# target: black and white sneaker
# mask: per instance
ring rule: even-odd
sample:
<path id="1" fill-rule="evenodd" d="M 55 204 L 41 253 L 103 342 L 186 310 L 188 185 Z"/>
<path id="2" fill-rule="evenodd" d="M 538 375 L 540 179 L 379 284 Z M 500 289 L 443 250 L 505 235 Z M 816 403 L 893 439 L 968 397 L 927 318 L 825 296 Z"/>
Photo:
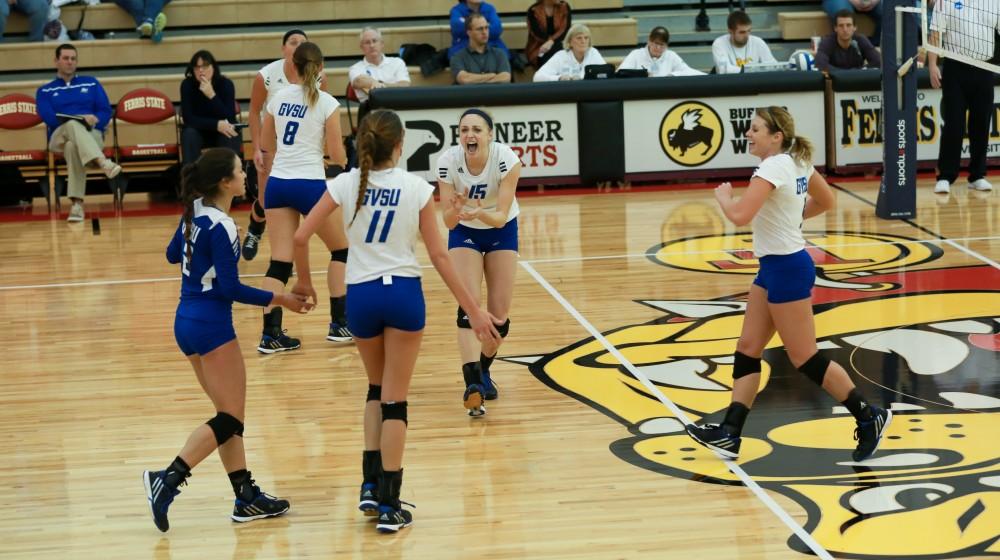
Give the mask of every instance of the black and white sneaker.
<path id="1" fill-rule="evenodd" d="M 260 491 L 259 487 L 253 486 L 257 496 L 250 502 L 246 502 L 240 499 L 236 499 L 233 512 L 231 517 L 233 521 L 242 523 L 264 518 L 279 516 L 289 511 L 290 505 L 287 500 L 280 499 Z"/>
<path id="2" fill-rule="evenodd" d="M 872 419 L 866 422 L 858 422 L 854 432 L 854 439 L 858 441 L 856 449 L 852 453 L 853 460 L 857 462 L 863 461 L 874 455 L 880 444 L 885 431 L 891 423 L 892 417 L 892 412 L 872 405 Z"/>
<path id="3" fill-rule="evenodd" d="M 344 325 L 343 325 L 338 322 L 330 322 L 328 334 L 326 338 L 328 341 L 344 343 L 344 342 L 353 342 L 353 336 L 349 329 Z"/>
<path id="4" fill-rule="evenodd" d="M 687 424 L 685 429 L 689 436 L 700 444 L 726 458 L 734 459 L 738 458 L 741 441 L 741 437 L 731 435 L 727 430 L 720 425 L 712 424 L 707 424 L 703 426 L 699 426 L 692 424 Z"/>
<path id="5" fill-rule="evenodd" d="M 151 515 L 156 526 L 161 532 L 167 532 L 169 528 L 169 523 L 167 514 L 169 506 L 180 491 L 165 484 L 165 471 L 144 471 L 142 477 Z"/>
<path id="6" fill-rule="evenodd" d="M 359 503 L 358 509 L 364 513 L 364 515 L 369 517 L 379 515 L 378 506 L 377 489 L 377 485 L 373 483 L 364 483 L 361 487 Z"/>
<path id="7" fill-rule="evenodd" d="M 262 235 L 255 235 L 252 231 L 248 231 L 244 239 L 242 247 L 242 255 L 245 260 L 250 261 L 254 259 L 258 251 Z"/>
<path id="8" fill-rule="evenodd" d="M 413 520 L 412 513 L 401 508 L 395 509 L 387 505 L 379 505 L 378 510 L 378 518 L 376 528 L 380 533 L 394 533 L 412 524 Z"/>
<path id="9" fill-rule="evenodd" d="M 271 354 L 279 352 L 292 350 L 300 348 L 301 344 L 299 339 L 290 337 L 284 333 L 288 331 L 282 331 L 276 338 L 264 333 L 257 348 L 258 352 L 266 354 Z"/>

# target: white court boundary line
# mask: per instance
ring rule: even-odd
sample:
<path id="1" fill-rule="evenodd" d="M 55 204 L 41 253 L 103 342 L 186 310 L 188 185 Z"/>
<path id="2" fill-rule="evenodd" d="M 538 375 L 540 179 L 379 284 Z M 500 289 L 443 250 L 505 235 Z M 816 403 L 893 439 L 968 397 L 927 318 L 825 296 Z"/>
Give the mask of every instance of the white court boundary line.
<path id="1" fill-rule="evenodd" d="M 103 280 L 25 285 L 0 286 L 0 292 L 6 291 L 82 287 L 93 287 L 150 283 L 175 282 L 180 280 L 179 276 L 153 278 L 118 280 Z M 902 245 L 908 245 L 928 243 L 946 243 L 1000 270 L 1000 264 L 956 243 L 959 242 L 984 241 L 1000 240 L 1000 236 L 946 239 L 900 240 L 891 243 Z M 584 257 L 567 257 L 522 260 L 518 261 L 537 264 L 639 258 L 648 258 L 654 256 L 659 252 L 645 252 L 643 253 L 633 253 Z M 713 253 L 736 249 L 714 249 L 703 251 L 674 251 L 665 253 L 671 255 L 695 255 Z M 886 245 L 881 240 L 868 243 L 838 244 L 825 246 L 831 248 L 877 246 Z M 262 278 L 264 274 L 240 274 L 240 278 Z M 325 269 L 312 271 L 313 275 L 321 275 L 327 273 Z M 420 268 L 430 269 L 432 265 L 424 265 Z"/>
<path id="2" fill-rule="evenodd" d="M 684 424 L 690 424 L 690 420 L 682 410 L 668 398 L 641 372 L 626 358 L 539 273 L 526 260 L 519 263 L 581 326 L 625 367 L 635 379 L 642 383 L 674 416 Z M 788 527 L 821 559 L 833 560 L 832 555 L 824 548 L 759 486 L 736 462 L 723 461 L 729 470 L 734 474 Z"/>

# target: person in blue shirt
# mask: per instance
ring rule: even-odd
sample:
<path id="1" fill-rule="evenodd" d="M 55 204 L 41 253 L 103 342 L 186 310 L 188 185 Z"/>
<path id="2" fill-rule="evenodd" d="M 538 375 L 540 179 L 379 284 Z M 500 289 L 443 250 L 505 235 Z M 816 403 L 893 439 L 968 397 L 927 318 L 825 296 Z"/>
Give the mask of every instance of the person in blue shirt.
<path id="1" fill-rule="evenodd" d="M 175 317 L 174 333 L 178 346 L 191 363 L 200 384 L 212 402 L 217 414 L 191 433 L 179 454 L 165 470 L 144 472 L 142 477 L 154 525 L 165 533 L 169 528 L 167 510 L 194 467 L 217 449 L 228 474 L 236 497 L 232 520 L 242 522 L 285 514 L 290 503 L 262 492 L 247 470 L 243 439 L 246 386 L 245 365 L 232 322 L 233 301 L 259 306 L 280 305 L 296 312 L 306 312 L 314 306 L 306 296 L 293 293 L 274 293 L 243 285 L 238 278 L 237 264 L 240 253 L 240 242 L 235 224 L 228 214 L 233 197 L 245 194 L 245 176 L 239 157 L 229 148 L 212 148 L 182 170 L 182 195 L 185 211 L 165 253 L 169 263 L 182 265 L 181 294 Z"/>
<path id="2" fill-rule="evenodd" d="M 510 52 L 501 37 L 503 30 L 501 21 L 495 7 L 489 3 L 479 0 L 458 0 L 457 4 L 450 9 L 450 27 L 452 38 L 452 43 L 448 50 L 448 57 L 449 61 L 455 54 L 468 46 L 469 38 L 467 33 L 466 20 L 470 15 L 476 13 L 482 15 L 489 24 L 489 35 L 488 46 L 502 50 L 506 58 L 510 59 Z"/>
<path id="3" fill-rule="evenodd" d="M 68 218 L 68 222 L 81 222 L 84 218 L 83 202 L 86 185 L 86 165 L 98 165 L 109 179 L 119 175 L 121 167 L 105 157 L 102 148 L 104 143 L 103 134 L 111 118 L 112 112 L 108 98 L 99 81 L 94 77 L 77 75 L 78 56 L 76 48 L 70 44 L 60 44 L 55 51 L 56 79 L 40 87 L 36 92 L 37 113 L 46 124 L 50 151 L 63 154 L 67 165 L 67 192 L 73 203 Z"/>

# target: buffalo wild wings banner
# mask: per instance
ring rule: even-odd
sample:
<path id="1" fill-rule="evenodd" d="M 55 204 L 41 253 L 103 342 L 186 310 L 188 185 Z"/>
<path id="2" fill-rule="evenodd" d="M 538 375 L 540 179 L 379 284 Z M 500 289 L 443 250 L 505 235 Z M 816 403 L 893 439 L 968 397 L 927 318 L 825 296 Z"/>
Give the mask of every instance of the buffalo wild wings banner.
<path id="1" fill-rule="evenodd" d="M 811 140 L 814 145 L 813 165 L 825 165 L 824 95 L 822 91 L 741 96 L 631 101 L 624 102 L 625 154 L 626 173 L 722 170 L 757 167 L 760 160 L 748 152 L 748 143 L 745 136 L 757 107 L 776 105 L 786 107 L 796 121 L 796 133 Z"/>

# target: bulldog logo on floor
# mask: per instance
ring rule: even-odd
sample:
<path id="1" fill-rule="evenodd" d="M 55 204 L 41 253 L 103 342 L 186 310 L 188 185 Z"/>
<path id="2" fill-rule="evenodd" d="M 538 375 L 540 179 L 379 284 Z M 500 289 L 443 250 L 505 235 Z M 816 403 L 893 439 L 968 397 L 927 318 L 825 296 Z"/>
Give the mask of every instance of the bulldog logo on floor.
<path id="1" fill-rule="evenodd" d="M 724 131 L 721 119 L 709 105 L 695 101 L 686 101 L 676 105 L 667 112 L 660 125 L 660 137 L 661 147 L 666 155 L 677 164 L 689 167 L 696 167 L 704 164 L 713 159 L 722 145 Z"/>
<path id="2" fill-rule="evenodd" d="M 859 233 L 841 233 L 810 236 L 822 281 L 814 290 L 819 347 L 844 366 L 873 403 L 892 407 L 895 417 L 875 458 L 858 464 L 852 461 L 854 419 L 824 395 L 792 367 L 776 335 L 764 352 L 762 391 L 745 430 L 739 464 L 761 486 L 797 501 L 809 516 L 803 527 L 830 553 L 844 558 L 945 558 L 1000 554 L 1000 448 L 997 444 L 1000 407 L 1000 270 L 985 265 L 912 271 L 914 264 L 931 262 L 944 254 L 936 245 L 900 237 Z M 610 444 L 612 452 L 633 465 L 687 480 L 730 485 L 741 484 L 718 457 L 693 442 L 684 432 L 681 423 L 595 339 L 587 339 L 538 359 L 520 359 L 544 383 L 576 398 L 623 424 L 631 435 Z M 717 417 L 729 404 L 732 381 L 732 357 L 745 309 L 745 294 L 708 301 L 641 301 L 666 313 L 648 324 L 627 325 L 603 334 L 627 360 L 695 422 Z M 746 255 L 722 248 L 738 246 L 736 236 L 679 241 L 649 250 L 653 261 L 684 269 L 748 274 L 754 272 L 740 263 Z M 789 547 L 806 553 L 806 546 L 793 536 Z M 809 395 L 810 403 L 787 401 L 796 394 Z M 698 249 L 684 251 L 688 242 L 696 242 Z"/>

